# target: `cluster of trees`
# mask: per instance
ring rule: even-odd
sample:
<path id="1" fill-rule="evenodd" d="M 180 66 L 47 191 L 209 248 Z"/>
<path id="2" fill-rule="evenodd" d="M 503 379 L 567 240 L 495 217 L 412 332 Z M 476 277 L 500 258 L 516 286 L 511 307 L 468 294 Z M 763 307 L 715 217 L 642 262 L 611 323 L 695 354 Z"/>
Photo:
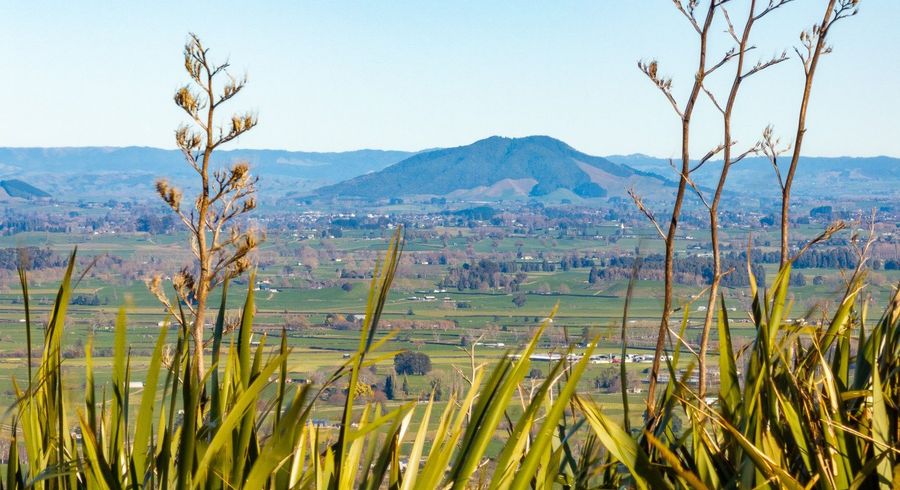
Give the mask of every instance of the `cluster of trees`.
<path id="1" fill-rule="evenodd" d="M 789 284 L 793 286 L 797 286 L 801 287 L 807 285 L 807 280 L 805 275 L 801 272 L 792 272 L 789 279 Z"/>
<path id="2" fill-rule="evenodd" d="M 430 357 L 426 354 L 419 352 L 403 352 L 396 355 L 394 359 L 394 370 L 399 375 L 424 375 L 431 371 L 432 366 Z"/>
<path id="3" fill-rule="evenodd" d="M 857 263 L 857 257 L 853 250 L 848 247 L 842 247 L 838 248 L 812 249 L 807 251 L 794 260 L 793 265 L 794 268 L 815 268 L 838 269 L 852 269 L 856 267 Z M 752 262 L 765 263 L 779 263 L 780 257 L 780 252 L 762 252 L 758 250 L 752 250 L 750 255 Z M 743 252 L 735 256 L 746 262 L 747 253 Z"/>
<path id="4" fill-rule="evenodd" d="M 15 270 L 20 263 L 20 260 L 24 259 L 26 268 L 31 269 L 39 269 L 61 267 L 65 266 L 65 259 L 53 253 L 50 249 L 31 246 L 23 248 L 6 248 L 0 249 L 0 269 Z"/>
<path id="5" fill-rule="evenodd" d="M 518 270 L 517 262 L 496 262 L 486 259 L 481 259 L 477 264 L 464 263 L 461 267 L 453 267 L 449 269 L 447 274 L 439 284 L 440 287 L 447 288 L 454 287 L 461 291 L 466 289 L 477 290 L 489 288 L 500 289 L 510 292 L 515 292 L 519 290 L 519 286 L 527 279 L 527 273 Z"/>
<path id="6" fill-rule="evenodd" d="M 101 301 L 97 294 L 80 294 L 73 296 L 69 303 L 73 305 L 88 306 L 98 306 L 102 304 L 108 304 L 108 298 L 104 297 L 105 298 Z"/>
<path id="7" fill-rule="evenodd" d="M 135 230 L 139 232 L 145 232 L 154 235 L 170 234 L 174 229 L 175 224 L 174 217 L 170 214 L 166 214 L 162 215 L 158 214 L 144 214 L 136 220 L 135 226 Z"/>
<path id="8" fill-rule="evenodd" d="M 326 315 L 324 324 L 329 327 L 338 330 L 353 330 L 359 328 L 360 324 L 352 314 L 330 313 Z"/>
<path id="9" fill-rule="evenodd" d="M 387 375 L 383 384 L 383 390 L 386 399 L 393 400 L 398 396 L 395 377 L 392 375 Z M 399 390 L 406 396 L 409 396 L 411 390 L 406 376 L 403 376 L 402 384 Z"/>
<path id="10" fill-rule="evenodd" d="M 539 262 L 535 261 L 512 262 L 506 264 L 513 264 L 509 269 L 519 272 L 552 272 L 556 271 L 556 263 L 543 260 Z"/>
<path id="11" fill-rule="evenodd" d="M 480 206 L 472 208 L 464 209 L 451 212 L 445 212 L 445 214 L 451 214 L 469 220 L 487 221 L 493 218 L 499 212 L 498 210 L 488 206 Z"/>
<path id="12" fill-rule="evenodd" d="M 28 219 L 21 219 L 19 220 L 4 220 L 0 225 L 0 234 L 8 236 L 23 232 L 36 231 L 42 231 L 58 233 L 67 231 L 67 227 L 61 224 L 51 225 L 41 221 Z"/>
<path id="13" fill-rule="evenodd" d="M 371 270 L 360 271 L 354 270 L 349 270 L 343 267 L 340 271 L 340 279 L 371 279 L 372 275 Z"/>
<path id="14" fill-rule="evenodd" d="M 560 269 L 563 271 L 567 271 L 570 269 L 579 268 L 594 267 L 594 259 L 585 256 L 579 257 L 573 255 L 571 257 L 560 259 Z"/>
<path id="15" fill-rule="evenodd" d="M 833 206 L 825 205 L 823 206 L 815 207 L 810 210 L 809 217 L 813 218 L 819 217 L 817 218 L 831 219 L 833 211 Z"/>
<path id="16" fill-rule="evenodd" d="M 676 283 L 693 285 L 702 284 L 711 284 L 715 270 L 712 257 L 699 257 L 693 256 L 677 259 L 673 265 L 674 278 Z M 606 266 L 601 268 L 592 267 L 588 276 L 588 284 L 595 284 L 601 281 L 628 279 L 632 274 L 635 257 L 631 256 L 616 256 L 604 260 Z M 749 276 L 746 265 L 746 259 L 742 259 L 732 256 L 722 258 L 722 270 L 731 272 L 721 277 L 720 284 L 727 287 L 746 287 L 749 283 Z M 643 258 L 639 274 L 639 279 L 652 280 L 660 280 L 663 276 L 665 261 L 664 255 L 654 254 Z M 759 285 L 764 285 L 765 276 L 763 268 L 758 262 L 751 267 Z"/>

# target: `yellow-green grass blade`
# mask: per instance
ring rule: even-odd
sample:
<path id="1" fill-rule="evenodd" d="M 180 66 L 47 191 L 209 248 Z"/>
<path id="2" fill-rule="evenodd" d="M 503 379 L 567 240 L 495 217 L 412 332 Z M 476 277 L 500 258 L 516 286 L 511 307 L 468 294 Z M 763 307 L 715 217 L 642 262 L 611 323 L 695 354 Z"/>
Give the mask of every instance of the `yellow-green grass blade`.
<path id="1" fill-rule="evenodd" d="M 583 356 L 572 369 L 568 380 L 549 409 L 525 459 L 519 469 L 511 486 L 513 490 L 524 490 L 529 484 L 533 475 L 537 472 L 541 457 L 551 452 L 551 442 L 556 432 L 556 427 L 569 404 L 569 400 L 575 395 L 578 383 L 588 365 L 599 337 L 591 342 Z M 563 363 L 568 362 L 568 355 L 558 362 Z"/>
<path id="2" fill-rule="evenodd" d="M 82 435 L 82 446 L 84 454 L 87 456 L 87 462 L 93 477 L 93 484 L 100 489 L 114 489 L 119 488 L 117 476 L 109 466 L 103 459 L 98 442 L 90 426 L 84 418 L 83 413 L 79 412 L 79 417 L 81 425 Z"/>
<path id="3" fill-rule="evenodd" d="M 226 278 L 222 285 L 221 301 L 214 328 L 211 365 L 211 385 L 210 389 L 211 413 L 211 426 L 216 427 L 223 416 L 223 402 L 221 396 L 219 375 L 222 338 L 224 330 L 226 306 L 229 282 Z"/>
<path id="4" fill-rule="evenodd" d="M 643 489 L 660 489 L 671 488 L 671 486 L 651 463 L 646 453 L 628 433 L 611 420 L 595 405 L 584 400 L 579 397 L 575 397 L 576 402 L 601 443 L 615 459 L 622 463 L 629 471 L 637 487 Z"/>
<path id="5" fill-rule="evenodd" d="M 737 372 L 727 311 L 725 304 L 724 293 L 720 298 L 720 309 L 717 322 L 719 338 L 719 358 L 720 386 L 719 390 L 720 412 L 724 418 L 734 425 L 739 423 L 738 416 L 741 404 L 740 383 Z"/>
<path id="6" fill-rule="evenodd" d="M 449 476 L 455 490 L 463 488 L 477 467 L 505 411 L 507 405 L 516 387 L 526 375 L 530 357 L 536 347 L 539 338 L 555 314 L 558 307 L 558 303 L 543 323 L 517 361 L 513 362 L 508 355 L 504 356 L 494 369 L 487 383 L 481 391 L 480 398 L 474 409 L 459 452 Z"/>
<path id="7" fill-rule="evenodd" d="M 247 478 L 244 482 L 244 488 L 262 488 L 266 482 L 277 468 L 287 462 L 297 443 L 297 435 L 301 433 L 306 424 L 305 420 L 301 419 L 302 411 L 309 389 L 308 384 L 297 389 L 288 409 L 276 425 L 272 435 L 263 447 L 259 456 L 251 468 Z"/>
<path id="8" fill-rule="evenodd" d="M 565 367 L 565 362 L 558 362 L 553 366 L 517 423 L 505 441 L 504 447 L 497 459 L 496 467 L 491 483 L 491 488 L 506 488 L 512 484 L 515 474 L 518 469 L 518 463 L 524 455 L 524 451 L 530 441 L 528 436 L 542 406 L 547 401 L 552 389 L 557 382 L 560 374 Z M 521 357 L 522 362 L 527 362 L 525 357 Z"/>
<path id="9" fill-rule="evenodd" d="M 670 467 L 681 480 L 683 486 L 697 490 L 707 490 L 708 487 L 692 472 L 683 467 L 677 455 L 670 450 L 664 443 L 657 438 L 648 430 L 644 434 L 648 441 L 659 453 L 662 457 L 663 461 Z"/>
<path id="10" fill-rule="evenodd" d="M 110 462 L 114 463 L 118 461 L 125 441 L 125 412 L 127 408 L 127 395 L 126 364 L 127 360 L 126 315 L 124 306 L 119 308 L 115 323 L 114 342 L 113 372 L 112 383 L 113 402 L 111 406 L 110 425 L 107 454 Z"/>
<path id="11" fill-rule="evenodd" d="M 193 488 L 197 488 L 205 479 L 208 472 L 210 460 L 232 440 L 232 431 L 236 429 L 248 410 L 255 410 L 255 405 L 259 395 L 269 382 L 268 377 L 279 368 L 281 360 L 279 355 L 267 364 L 252 383 L 238 397 L 233 406 L 210 442 L 204 455 L 197 465 L 197 470 L 193 478 Z"/>
<path id="12" fill-rule="evenodd" d="M 877 471 L 880 488 L 890 488 L 893 479 L 891 459 L 896 459 L 890 455 L 882 457 L 882 453 L 889 451 L 892 443 L 896 444 L 896 440 L 892 441 L 891 430 L 891 421 L 888 415 L 881 379 L 879 372 L 877 357 L 873 361 L 872 378 L 872 419 L 871 423 L 872 435 L 875 442 L 874 453 L 876 458 L 882 458 L 881 462 L 877 466 Z"/>
<path id="13" fill-rule="evenodd" d="M 402 247 L 402 229 L 398 228 L 391 241 L 382 268 L 377 266 L 371 282 L 363 328 L 361 329 L 360 342 L 357 354 L 358 358 L 352 365 L 349 378 L 347 398 L 344 406 L 341 425 L 335 449 L 337 480 L 341 480 L 341 473 L 344 469 L 349 433 L 351 427 L 352 413 L 360 371 L 366 355 L 370 350 L 383 308 L 388 296 L 391 284 L 397 268 Z"/>
<path id="14" fill-rule="evenodd" d="M 434 404 L 434 394 L 433 391 L 427 405 L 412 447 L 407 459 L 408 463 L 402 479 L 401 490 L 410 490 L 417 487 L 417 477 L 426 436 L 428 432 L 431 415 Z"/>
<path id="15" fill-rule="evenodd" d="M 466 418 L 473 405 L 484 375 L 484 369 L 478 368 L 467 394 L 457 408 L 455 414 L 450 414 L 448 408 L 447 419 L 453 418 L 453 423 L 449 426 L 447 436 L 442 438 L 435 438 L 435 444 L 432 448 L 422 474 L 423 481 L 430 482 L 438 482 L 444 474 L 463 434 Z M 454 406 L 455 398 L 451 396 L 451 402 L 447 407 Z M 439 442 L 443 445 L 438 446 Z"/>
<path id="16" fill-rule="evenodd" d="M 148 366 L 136 422 L 132 455 L 138 484 L 143 484 L 144 480 L 154 413 L 159 375 L 161 364 L 162 351 L 165 345 L 168 327 L 167 320 L 161 328 Z"/>
<path id="17" fill-rule="evenodd" d="M 258 353 L 251 362 L 251 341 L 253 321 L 255 309 L 255 298 L 254 294 L 255 274 L 251 274 L 249 283 L 247 296 L 244 305 L 239 333 L 239 339 L 237 352 L 239 360 L 237 378 L 240 382 L 238 396 L 242 396 L 250 384 L 254 374 L 254 370 L 258 368 L 259 357 Z M 256 413 L 255 408 L 243 413 L 243 419 L 238 429 L 238 437 L 232 446 L 231 475 L 231 481 L 236 482 L 244 480 L 244 467 L 249 451 Z M 224 466 L 223 471 L 228 470 Z"/>

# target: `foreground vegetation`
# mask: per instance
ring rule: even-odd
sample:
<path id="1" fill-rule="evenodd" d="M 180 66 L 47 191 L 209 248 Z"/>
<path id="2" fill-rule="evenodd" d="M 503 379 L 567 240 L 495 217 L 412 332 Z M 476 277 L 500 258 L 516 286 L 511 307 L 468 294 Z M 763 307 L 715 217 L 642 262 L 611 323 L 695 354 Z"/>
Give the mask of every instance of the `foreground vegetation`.
<path id="1" fill-rule="evenodd" d="M 557 361 L 541 382 L 525 389 L 531 354 L 551 323 L 545 320 L 519 357 L 506 356 L 493 366 L 473 365 L 469 388 L 452 392 L 443 411 L 436 411 L 433 397 L 419 406 L 414 400 L 389 409 L 372 399 L 370 387 L 359 380 L 362 369 L 396 354 L 385 349 L 394 332 L 377 336 L 382 311 L 398 264 L 402 240 L 398 231 L 372 280 L 358 350 L 321 385 L 287 383 L 289 351 L 285 335 L 269 349 L 265 340 L 251 346 L 255 301 L 249 290 L 238 329 L 226 333 L 224 304 L 219 310 L 212 339 L 212 362 L 203 379 L 197 378 L 188 346 L 190 331 L 162 326 L 146 374 L 137 412 L 129 408 L 133 378 L 124 312 L 116 322 L 111 391 L 97 390 L 88 347 L 84 400 L 71 401 L 63 384 L 62 336 L 75 274 L 73 254 L 44 333 L 42 349 L 28 343 L 29 358 L 40 356 L 40 363 L 17 392 L 19 403 L 9 412 L 11 444 L 3 488 L 170 488 L 364 488 L 433 486 L 463 488 L 575 487 L 704 488 L 772 486 L 796 488 L 887 488 L 900 482 L 898 409 L 900 369 L 900 296 L 896 292 L 873 330 L 866 331 L 867 306 L 857 307 L 866 277 L 862 266 L 849 279 L 844 297 L 831 317 L 807 326 L 789 320 L 788 263 L 767 293 L 752 287 L 755 341 L 741 353 L 732 351 L 727 308 L 719 312 L 721 386 L 716 400 L 700 398 L 689 379 L 692 369 L 676 370 L 690 354 L 676 340 L 667 365 L 671 375 L 661 396 L 646 407 L 630 407 L 623 387 L 624 410 L 646 411 L 645 423 L 636 427 L 613 420 L 600 405 L 576 389 L 598 339 L 587 346 L 579 362 Z M 339 424 L 333 427 L 314 426 L 319 394 L 333 386 L 347 393 Z M 38 339 L 28 314 L 29 340 Z M 28 299 L 27 282 L 22 270 L 23 297 Z"/>

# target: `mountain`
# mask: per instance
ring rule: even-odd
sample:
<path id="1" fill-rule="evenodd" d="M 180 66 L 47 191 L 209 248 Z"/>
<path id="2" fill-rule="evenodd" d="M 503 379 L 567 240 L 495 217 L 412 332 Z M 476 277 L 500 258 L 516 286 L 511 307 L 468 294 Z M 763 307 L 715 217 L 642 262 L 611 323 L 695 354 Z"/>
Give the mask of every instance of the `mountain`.
<path id="1" fill-rule="evenodd" d="M 563 142 L 547 136 L 532 136 L 521 138 L 509 138 L 493 136 L 466 146 L 422 152 L 377 172 L 359 176 L 343 182 L 318 189 L 315 194 L 322 198 L 348 197 L 375 199 L 409 196 L 439 196 L 463 200 L 490 200 L 534 197 L 552 199 L 556 198 L 585 199 L 624 195 L 627 187 L 634 185 L 648 191 L 658 190 L 672 184 L 660 176 L 579 152 Z"/>
<path id="2" fill-rule="evenodd" d="M 800 157 L 792 191 L 795 196 L 818 197 L 878 196 L 887 198 L 900 195 L 900 159 L 883 156 L 873 157 Z M 773 196 L 780 195 L 778 179 L 769 160 L 764 157 L 748 157 L 731 167 L 725 189 L 731 193 L 752 193 L 758 195 Z M 668 160 L 640 154 L 614 155 L 606 158 L 616 163 L 674 178 L 676 174 L 671 168 Z M 701 186 L 712 188 L 716 186 L 721 169 L 722 161 L 708 161 L 693 175 L 696 183 Z M 790 156 L 778 159 L 782 174 L 786 174 Z"/>
<path id="3" fill-rule="evenodd" d="M 0 148 L 0 179 L 19 179 L 41 183 L 41 187 L 63 200 L 93 200 L 143 198 L 155 198 L 154 183 L 158 177 L 167 177 L 189 189 L 197 176 L 185 162 L 180 151 L 143 147 L 110 148 L 106 147 L 81 147 L 77 148 Z M 260 177 L 260 194 L 263 199 L 276 198 L 344 180 L 365 173 L 378 170 L 411 156 L 412 152 L 369 150 L 332 153 L 298 152 L 278 150 L 224 150 L 215 152 L 213 166 L 223 166 L 239 160 L 250 161 L 252 171 Z"/>
<path id="4" fill-rule="evenodd" d="M 13 179 L 9 180 L 0 180 L 0 188 L 9 197 L 26 199 L 45 198 L 52 197 L 48 193 L 25 182 L 17 179 Z"/>
<path id="5" fill-rule="evenodd" d="M 429 195 L 476 201 L 534 197 L 554 201 L 622 195 L 626 187 L 634 185 L 647 200 L 676 178 L 666 159 L 639 155 L 597 157 L 578 152 L 562 142 L 542 135 L 516 139 L 493 137 L 462 147 L 415 152 L 368 150 L 328 153 L 269 150 L 218 150 L 212 165 L 223 166 L 238 160 L 250 161 L 252 171 L 260 177 L 259 194 L 262 205 L 287 197 L 307 196 L 314 193 L 327 198 L 344 195 L 366 198 Z M 64 201 L 156 199 L 154 185 L 156 178 L 165 177 L 192 192 L 197 178 L 178 151 L 144 147 L 81 147 L 77 148 L 0 148 L 0 181 L 13 182 L 0 195 L 41 197 L 47 194 Z M 887 157 L 858 158 L 846 157 L 833 158 L 801 157 L 793 194 L 804 197 L 840 197 L 857 196 L 900 197 L 900 159 Z M 748 158 L 731 168 L 727 189 L 730 196 L 754 195 L 768 199 L 778 194 L 778 184 L 771 166 L 764 158 Z M 696 183 L 705 188 L 714 188 L 722 162 L 710 161 L 694 175 Z"/>

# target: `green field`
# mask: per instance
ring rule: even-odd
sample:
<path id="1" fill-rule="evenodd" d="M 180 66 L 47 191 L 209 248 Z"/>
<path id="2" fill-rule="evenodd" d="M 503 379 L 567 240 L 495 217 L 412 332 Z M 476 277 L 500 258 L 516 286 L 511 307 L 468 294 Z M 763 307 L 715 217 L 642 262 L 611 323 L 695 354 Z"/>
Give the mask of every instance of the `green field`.
<path id="1" fill-rule="evenodd" d="M 541 352 L 563 352 L 567 345 L 588 342 L 594 335 L 601 335 L 600 353 L 619 353 L 626 280 L 588 284 L 588 268 L 529 273 L 520 288 L 526 300 L 520 308 L 512 304 L 513 293 L 496 289 L 462 290 L 437 287 L 449 267 L 426 261 L 434 252 L 474 253 L 476 257 L 537 256 L 542 253 L 554 257 L 619 253 L 640 245 L 644 254 L 661 250 L 648 229 L 635 231 L 636 238 L 624 238 L 615 243 L 588 237 L 480 237 L 466 229 L 437 230 L 450 239 L 411 239 L 406 245 L 401 270 L 386 305 L 381 334 L 400 328 L 386 348 L 392 351 L 412 350 L 427 353 L 434 366 L 429 375 L 408 377 L 409 395 L 399 394 L 400 399 L 424 397 L 437 379 L 445 390 L 462 390 L 472 361 L 462 344 L 478 339 L 487 344 L 503 343 L 503 347 L 478 346 L 475 350 L 475 362 L 491 365 L 507 352 L 518 350 L 556 304 L 559 310 L 540 345 Z M 369 279 L 339 278 L 343 267 L 365 273 L 387 246 L 386 233 L 348 231 L 339 238 L 300 240 L 292 234 L 271 235 L 258 252 L 256 339 L 276 343 L 284 324 L 291 325 L 287 339 L 292 350 L 290 373 L 300 379 L 320 379 L 343 362 L 343 355 L 357 350 L 359 322 L 349 322 L 340 329 L 329 323 L 337 312 L 345 318 L 364 313 Z M 112 270 L 89 269 L 73 294 L 98 298 L 98 305 L 71 305 L 65 339 L 68 351 L 64 369 L 74 398 L 85 380 L 83 350 L 91 339 L 99 382 L 106 382 L 111 372 L 112 324 L 120 305 L 127 313 L 131 363 L 138 380 L 165 316 L 164 310 L 132 270 L 168 274 L 174 270 L 152 270 L 159 257 L 168 258 L 156 267 L 189 260 L 184 237 L 177 235 L 24 233 L 0 238 L 0 247 L 36 246 L 49 248 L 62 257 L 77 246 L 81 271 L 95 258 L 114 257 L 122 263 Z M 8 272 L 0 294 L 0 358 L 5 375 L 0 383 L 0 403 L 14 404 L 13 380 L 22 383 L 27 377 L 24 318 L 21 294 L 12 274 Z M 662 301 L 660 280 L 638 280 L 625 331 L 630 353 L 649 353 L 655 343 Z M 810 280 L 806 286 L 792 288 L 795 316 L 815 320 L 817 301 L 838 296 L 841 270 L 809 269 L 802 271 Z M 32 271 L 30 297 L 36 322 L 44 321 L 54 297 L 61 270 Z M 731 311 L 734 338 L 741 342 L 755 334 L 748 320 L 749 292 L 746 288 L 724 289 L 726 305 Z M 697 342 L 705 313 L 705 297 L 693 298 L 703 287 L 680 284 L 675 291 L 677 303 L 689 309 L 686 341 Z M 621 416 L 621 394 L 594 385 L 613 365 L 592 365 L 578 387 Z M 879 271 L 867 292 L 880 305 L 900 278 L 898 271 Z M 249 286 L 245 278 L 231 286 L 228 304 L 231 316 L 237 316 Z M 392 359 L 386 358 L 365 375 L 367 382 L 379 388 L 393 369 Z M 318 266 L 303 272 L 296 252 L 302 248 L 317 251 Z M 628 377 L 644 382 L 649 363 L 628 363 Z M 338 405 L 324 401 L 322 417 L 337 416 Z M 746 230 L 727 230 L 730 239 L 745 240 Z M 611 232 L 613 225 L 596 227 L 598 235 Z M 814 275 L 828 278 L 822 285 L 812 285 Z M 632 402 L 642 404 L 642 394 L 634 393 Z M 210 301 L 216 306 L 221 299 L 217 291 Z M 687 240 L 679 255 L 689 253 Z M 299 326 L 290 322 L 300 316 L 303 320 Z M 815 228 L 799 231 L 813 236 Z M 767 274 L 774 274 L 774 267 L 766 266 Z"/>

